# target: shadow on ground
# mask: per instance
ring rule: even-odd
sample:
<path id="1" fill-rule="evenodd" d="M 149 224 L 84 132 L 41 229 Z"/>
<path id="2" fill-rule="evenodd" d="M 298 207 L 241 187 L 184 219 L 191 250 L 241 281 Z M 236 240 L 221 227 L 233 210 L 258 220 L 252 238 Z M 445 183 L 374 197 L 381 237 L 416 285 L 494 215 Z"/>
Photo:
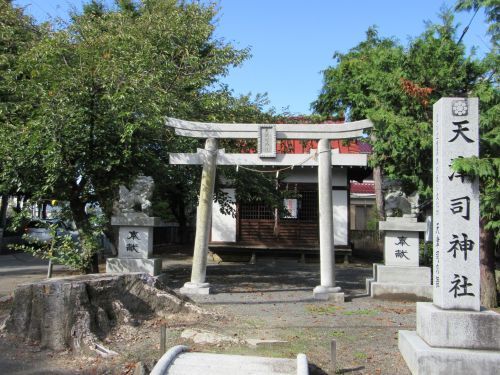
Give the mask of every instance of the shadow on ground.
<path id="1" fill-rule="evenodd" d="M 292 261 L 281 261 L 276 263 L 271 261 L 267 263 L 257 264 L 236 263 L 207 266 L 207 280 L 211 285 L 213 294 L 228 293 L 253 293 L 257 291 L 266 293 L 294 291 L 306 291 L 311 290 L 319 284 L 319 264 L 303 264 Z M 348 265 L 337 265 L 336 274 L 337 285 L 341 287 L 344 291 L 356 295 L 364 292 L 366 278 L 371 276 L 372 269 L 354 264 Z M 169 265 L 165 271 L 168 276 L 168 286 L 174 288 L 179 288 L 190 279 L 191 265 Z"/>

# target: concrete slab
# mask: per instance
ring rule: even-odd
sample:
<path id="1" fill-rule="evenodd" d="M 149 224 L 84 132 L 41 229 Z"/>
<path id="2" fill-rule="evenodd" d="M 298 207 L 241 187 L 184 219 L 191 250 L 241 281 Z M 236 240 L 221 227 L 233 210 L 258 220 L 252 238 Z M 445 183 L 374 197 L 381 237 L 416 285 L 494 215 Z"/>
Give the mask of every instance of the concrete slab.
<path id="1" fill-rule="evenodd" d="M 497 374 L 500 367 L 500 351 L 477 350 L 461 349 L 439 348 L 431 347 L 420 338 L 415 331 L 399 331 L 398 344 L 401 353 L 413 375 L 436 375 L 440 374 L 445 375 Z"/>
<path id="2" fill-rule="evenodd" d="M 106 261 L 106 273 L 117 273 L 138 272 L 147 273 L 153 276 L 159 275 L 161 271 L 161 264 L 162 262 L 160 258 L 140 259 L 134 259 L 108 258 Z"/>
<path id="3" fill-rule="evenodd" d="M 417 303 L 416 323 L 416 332 L 426 343 L 434 347 L 465 348 L 469 349 L 490 350 L 495 350 L 500 351 L 500 314 L 493 311 L 483 311 L 479 312 L 473 311 L 447 310 L 443 310 L 431 303 Z"/>
<path id="4" fill-rule="evenodd" d="M 295 359 L 271 358 L 251 356 L 231 355 L 204 353 L 195 353 L 191 352 L 181 354 L 174 359 L 168 369 L 169 374 L 213 375 L 234 374 L 236 373 L 240 375 L 251 374 L 265 374 L 272 375 L 297 374 L 297 362 Z"/>
<path id="5" fill-rule="evenodd" d="M 181 338 L 189 340 L 197 344 L 220 345 L 218 344 L 230 343 L 237 344 L 241 341 L 237 338 L 228 336 L 205 330 L 195 329 L 185 329 L 181 334 Z"/>

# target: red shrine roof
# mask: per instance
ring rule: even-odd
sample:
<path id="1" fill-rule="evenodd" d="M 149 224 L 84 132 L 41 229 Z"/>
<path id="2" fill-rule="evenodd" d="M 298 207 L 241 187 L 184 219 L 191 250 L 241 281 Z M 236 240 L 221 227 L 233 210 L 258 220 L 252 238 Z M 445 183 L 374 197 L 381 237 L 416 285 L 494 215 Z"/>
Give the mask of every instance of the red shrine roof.
<path id="1" fill-rule="evenodd" d="M 317 149 L 317 141 L 315 140 L 306 141 L 302 140 L 278 140 L 276 147 L 277 153 L 304 154 L 309 154 L 311 149 Z M 369 154 L 373 151 L 371 145 L 359 139 L 350 141 L 349 143 L 342 139 L 340 140 L 331 140 L 331 149 L 339 149 L 339 153 L 344 154 Z M 286 123 L 293 124 L 297 123 L 306 124 L 311 120 L 306 116 L 300 116 L 285 118 L 286 122 L 277 122 L 280 123 Z M 241 152 L 252 153 L 250 154 L 257 153 L 255 149 L 249 146 L 246 140 L 239 141 Z M 325 124 L 330 124 L 334 126 L 337 124 L 344 124 L 344 121 L 338 120 L 327 120 L 320 123 Z"/>
<path id="2" fill-rule="evenodd" d="M 331 149 L 339 149 L 339 153 L 346 154 L 369 154 L 372 152 L 372 148 L 368 143 L 361 140 L 354 140 L 348 143 L 344 140 L 331 140 Z M 277 148 L 277 153 L 292 153 L 296 154 L 309 153 L 311 149 L 317 149 L 317 141 L 288 140 L 278 141 Z M 299 116 L 293 117 L 284 118 L 284 123 L 309 123 L 312 119 L 307 116 Z M 338 124 L 344 124 L 343 119 L 333 119 L 331 118 L 320 123 L 324 124 L 330 124 L 334 126 Z"/>
<path id="3" fill-rule="evenodd" d="M 350 184 L 350 191 L 351 193 L 360 194 L 375 194 L 375 189 L 374 182 L 366 182 L 358 183 L 360 182 L 351 181 Z"/>
<path id="4" fill-rule="evenodd" d="M 306 142 L 299 140 L 286 140 L 278 142 L 277 149 L 278 153 L 283 153 L 304 154 L 309 153 L 311 149 L 317 149 L 317 141 L 306 141 Z M 346 154 L 370 154 L 372 151 L 371 145 L 365 142 L 361 141 L 352 141 L 346 145 L 346 142 L 342 140 L 331 140 L 331 149 L 339 149 L 339 153 Z"/>

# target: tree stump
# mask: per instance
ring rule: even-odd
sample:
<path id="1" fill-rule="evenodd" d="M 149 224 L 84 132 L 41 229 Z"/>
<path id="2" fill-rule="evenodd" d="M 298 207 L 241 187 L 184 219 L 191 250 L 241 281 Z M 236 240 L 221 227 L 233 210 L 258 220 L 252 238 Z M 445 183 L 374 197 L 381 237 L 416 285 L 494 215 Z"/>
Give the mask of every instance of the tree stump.
<path id="1" fill-rule="evenodd" d="M 15 292 L 11 312 L 3 328 L 8 332 L 24 339 L 39 342 L 41 347 L 56 350 L 72 349 L 77 350 L 84 346 L 91 346 L 104 339 L 114 325 L 126 323 L 131 324 L 140 320 L 145 320 L 156 317 L 167 317 L 177 313 L 189 313 L 202 314 L 203 310 L 192 303 L 188 298 L 178 295 L 170 289 L 164 286 L 155 278 L 146 274 L 99 274 L 68 277 L 57 279 L 50 279 L 40 282 L 20 285 Z"/>

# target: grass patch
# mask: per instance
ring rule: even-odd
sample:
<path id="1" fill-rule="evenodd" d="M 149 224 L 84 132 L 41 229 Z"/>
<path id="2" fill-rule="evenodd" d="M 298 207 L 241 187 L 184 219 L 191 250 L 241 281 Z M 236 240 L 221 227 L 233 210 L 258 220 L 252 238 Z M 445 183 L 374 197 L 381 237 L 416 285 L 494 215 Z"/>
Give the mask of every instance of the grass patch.
<path id="1" fill-rule="evenodd" d="M 227 354 L 247 355 L 278 358 L 295 358 L 298 353 L 306 353 L 311 349 L 312 343 L 315 343 L 314 338 L 302 335 L 299 336 L 295 335 L 293 337 L 289 337 L 286 343 L 274 345 L 265 345 L 254 347 L 244 344 L 230 344 L 219 347 L 211 347 L 206 350 L 216 353 Z"/>
<path id="2" fill-rule="evenodd" d="M 363 352 L 359 351 L 354 353 L 354 357 L 359 360 L 363 360 L 367 359 L 367 354 Z"/>
<path id="3" fill-rule="evenodd" d="M 308 305 L 307 304 L 306 309 L 309 313 L 321 315 L 333 315 L 340 310 L 344 309 L 344 308 L 340 306 L 330 305 Z"/>
<path id="4" fill-rule="evenodd" d="M 247 328 L 259 328 L 265 325 L 265 320 L 258 318 L 250 318 L 242 321 L 241 326 Z"/>
<path id="5" fill-rule="evenodd" d="M 326 346 L 331 339 L 331 337 L 333 337 L 337 339 L 340 339 L 339 342 L 348 341 L 355 341 L 356 339 L 357 338 L 353 335 L 347 335 L 345 331 L 334 331 L 332 332 L 324 338 L 325 343 L 326 341 Z"/>
<path id="6" fill-rule="evenodd" d="M 378 314 L 379 312 L 378 310 L 366 309 L 361 309 L 357 310 L 353 310 L 341 312 L 344 313 L 342 314 L 347 316 L 354 315 L 358 315 L 373 316 Z"/>
<path id="7" fill-rule="evenodd" d="M 331 335 L 336 338 L 340 338 L 345 336 L 345 332 L 343 331 L 333 331 Z"/>

